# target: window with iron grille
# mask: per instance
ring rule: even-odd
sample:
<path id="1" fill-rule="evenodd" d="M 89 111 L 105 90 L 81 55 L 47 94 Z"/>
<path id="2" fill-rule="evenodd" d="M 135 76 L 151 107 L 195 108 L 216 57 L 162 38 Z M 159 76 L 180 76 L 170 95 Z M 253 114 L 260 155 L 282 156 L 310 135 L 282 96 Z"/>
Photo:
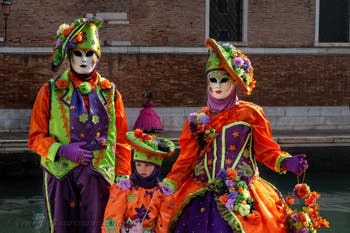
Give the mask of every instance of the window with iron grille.
<path id="1" fill-rule="evenodd" d="M 243 9 L 242 11 L 243 5 L 243 0 L 210 0 L 209 11 L 209 36 L 219 41 L 242 41 L 242 37 Z"/>
<path id="2" fill-rule="evenodd" d="M 349 0 L 319 0 L 319 33 L 318 38 L 320 43 L 324 42 L 331 43 L 333 42 L 346 43 L 350 42 L 349 37 L 349 9 L 350 5 L 349 4 Z"/>

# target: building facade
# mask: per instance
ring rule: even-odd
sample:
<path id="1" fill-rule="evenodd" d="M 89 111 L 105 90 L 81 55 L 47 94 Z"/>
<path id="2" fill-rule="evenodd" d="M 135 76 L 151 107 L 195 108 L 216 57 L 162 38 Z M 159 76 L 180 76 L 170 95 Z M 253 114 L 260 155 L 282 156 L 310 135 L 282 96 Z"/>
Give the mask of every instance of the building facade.
<path id="1" fill-rule="evenodd" d="M 62 70 L 68 67 L 67 61 L 56 74 L 50 70 L 51 47 L 55 44 L 56 29 L 63 23 L 70 24 L 77 18 L 95 15 L 104 18 L 105 22 L 100 31 L 100 38 L 102 42 L 102 58 L 99 65 L 99 70 L 102 75 L 114 81 L 122 95 L 128 112 L 131 126 L 144 100 L 144 91 L 148 88 L 152 88 L 155 108 L 162 113 L 163 121 L 173 121 L 169 125 L 165 122 L 165 127 L 171 129 L 180 127 L 188 111 L 206 104 L 206 81 L 204 69 L 208 52 L 204 45 L 206 38 L 213 35 L 229 40 L 251 58 L 257 83 L 252 95 L 248 97 L 240 95 L 241 99 L 251 101 L 268 108 L 272 118 L 282 109 L 284 116 L 289 112 L 301 116 L 312 113 L 304 122 L 276 120 L 271 124 L 292 125 L 311 125 L 317 121 L 317 127 L 349 127 L 350 75 L 350 58 L 349 17 L 340 18 L 335 16 L 349 15 L 349 4 L 347 0 L 337 0 L 329 6 L 325 0 L 241 0 L 237 1 L 219 0 L 166 1 L 160 0 L 106 0 L 102 1 L 80 0 L 43 0 L 39 1 L 29 0 L 22 1 L 12 0 L 7 24 L 6 39 L 4 28 L 0 28 L 0 107 L 1 117 L 0 130 L 26 130 L 28 126 L 28 116 L 40 86 L 51 78 L 55 78 Z M 221 27 L 220 22 L 234 22 Z M 175 120 L 169 115 L 180 116 L 179 120 Z M 335 118 L 325 120 L 325 115 Z M 0 18 L 0 25 L 4 25 L 4 20 Z"/>

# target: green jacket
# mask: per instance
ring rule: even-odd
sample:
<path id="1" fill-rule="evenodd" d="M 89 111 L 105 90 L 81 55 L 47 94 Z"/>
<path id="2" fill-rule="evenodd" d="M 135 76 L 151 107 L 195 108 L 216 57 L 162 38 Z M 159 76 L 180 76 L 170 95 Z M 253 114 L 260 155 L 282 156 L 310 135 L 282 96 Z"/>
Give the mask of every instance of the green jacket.
<path id="1" fill-rule="evenodd" d="M 69 76 L 69 70 L 67 70 L 56 79 L 49 81 L 50 91 L 50 102 L 51 104 L 50 109 L 49 132 L 50 136 L 57 138 L 57 142 L 53 143 L 48 151 L 49 157 L 55 156 L 59 148 L 63 144 L 70 144 L 70 104 L 72 95 L 74 88 Z M 115 87 L 113 83 L 110 87 L 101 87 L 101 81 L 105 79 L 98 74 L 98 83 L 96 89 L 96 91 L 100 100 L 104 104 L 108 117 L 107 148 L 93 151 L 94 157 L 92 163 L 94 168 L 99 172 L 111 183 L 112 183 L 115 176 L 115 146 L 117 130 L 115 124 L 115 107 L 114 103 L 115 93 Z M 59 157 L 55 162 L 42 157 L 41 160 L 41 164 L 43 167 L 57 178 L 61 178 L 77 166 L 78 164 L 62 157 Z M 59 85 L 63 83 L 65 85 Z"/>

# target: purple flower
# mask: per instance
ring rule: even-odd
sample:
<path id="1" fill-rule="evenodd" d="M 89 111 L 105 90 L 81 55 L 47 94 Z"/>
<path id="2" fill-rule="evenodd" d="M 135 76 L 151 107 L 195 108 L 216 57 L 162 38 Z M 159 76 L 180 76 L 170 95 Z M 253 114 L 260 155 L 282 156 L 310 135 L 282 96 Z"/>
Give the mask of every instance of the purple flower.
<path id="1" fill-rule="evenodd" d="M 197 113 L 193 113 L 189 114 L 188 120 L 191 122 L 197 117 Z"/>
<path id="2" fill-rule="evenodd" d="M 234 58 L 233 62 L 235 66 L 240 67 L 244 64 L 244 62 L 242 58 L 241 57 L 237 57 L 235 58 Z"/>
<path id="3" fill-rule="evenodd" d="M 228 195 L 228 199 L 232 199 L 235 200 L 238 196 L 238 192 L 234 191 L 232 193 L 231 191 Z"/>
<path id="4" fill-rule="evenodd" d="M 298 221 L 299 220 L 298 215 L 299 214 L 295 213 L 291 215 L 291 219 L 295 221 Z"/>
<path id="5" fill-rule="evenodd" d="M 163 184 L 161 187 L 161 190 L 164 194 L 166 196 L 172 195 L 174 193 L 172 189 L 169 187 Z"/>
<path id="6" fill-rule="evenodd" d="M 74 47 L 75 47 L 76 43 L 76 41 L 75 40 L 71 40 L 73 41 L 69 41 L 67 44 L 67 47 L 70 49 Z"/>
<path id="7" fill-rule="evenodd" d="M 231 180 L 226 180 L 225 183 L 228 188 L 232 188 L 236 186 L 235 182 L 234 182 Z"/>
<path id="8" fill-rule="evenodd" d="M 226 170 L 222 169 L 221 168 L 217 174 L 217 178 L 220 180 L 224 180 L 227 176 L 227 174 Z"/>
<path id="9" fill-rule="evenodd" d="M 200 118 L 200 123 L 203 125 L 207 124 L 210 120 L 208 116 L 206 115 L 202 115 Z"/>
<path id="10" fill-rule="evenodd" d="M 62 45 L 64 43 L 59 39 L 57 39 L 56 43 L 56 47 L 58 47 Z"/>
<path id="11" fill-rule="evenodd" d="M 129 189 L 131 186 L 131 181 L 128 179 L 121 179 L 117 184 L 117 186 L 123 190 L 123 191 Z"/>
<path id="12" fill-rule="evenodd" d="M 225 205 L 227 209 L 229 209 L 231 212 L 234 208 L 234 204 L 235 200 L 233 199 L 228 199 Z"/>
<path id="13" fill-rule="evenodd" d="M 245 72 L 249 72 L 251 68 L 251 62 L 249 60 L 245 59 L 243 59 L 244 61 L 245 68 Z"/>

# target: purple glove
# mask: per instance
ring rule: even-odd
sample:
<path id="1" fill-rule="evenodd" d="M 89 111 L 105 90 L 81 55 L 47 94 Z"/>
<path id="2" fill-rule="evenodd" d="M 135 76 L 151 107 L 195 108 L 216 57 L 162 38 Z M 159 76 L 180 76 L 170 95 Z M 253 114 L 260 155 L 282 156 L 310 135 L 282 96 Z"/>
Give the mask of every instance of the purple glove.
<path id="1" fill-rule="evenodd" d="M 72 161 L 76 163 L 84 165 L 88 165 L 91 161 L 93 157 L 93 155 L 92 151 L 87 150 L 80 147 L 87 144 L 87 142 L 75 142 L 68 144 L 64 144 L 60 146 L 57 154 L 59 157 L 63 157 Z"/>
<path id="2" fill-rule="evenodd" d="M 305 154 L 299 154 L 295 155 L 291 156 L 293 157 L 286 158 L 286 159 L 282 161 L 281 168 L 286 169 L 291 172 L 299 176 L 308 168 L 308 164 L 306 159 L 304 158 L 306 157 Z"/>

